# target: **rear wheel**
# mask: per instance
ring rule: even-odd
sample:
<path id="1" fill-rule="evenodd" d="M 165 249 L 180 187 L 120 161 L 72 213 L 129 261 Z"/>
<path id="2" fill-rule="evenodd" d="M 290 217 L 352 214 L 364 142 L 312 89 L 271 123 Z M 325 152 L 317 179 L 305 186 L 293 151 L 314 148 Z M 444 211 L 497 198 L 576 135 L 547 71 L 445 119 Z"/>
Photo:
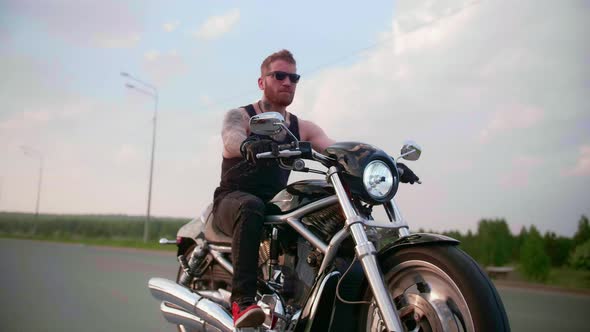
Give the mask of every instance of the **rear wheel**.
<path id="1" fill-rule="evenodd" d="M 410 247 L 401 249 L 394 254 L 384 259 L 381 266 L 387 287 L 396 306 L 406 331 L 510 331 L 509 323 L 501 300 L 494 286 L 475 261 L 465 253 L 454 246 L 442 245 L 428 245 L 419 247 Z M 364 306 L 361 311 L 360 331 L 382 332 L 386 330 L 369 288 L 364 297 L 373 304 Z"/>

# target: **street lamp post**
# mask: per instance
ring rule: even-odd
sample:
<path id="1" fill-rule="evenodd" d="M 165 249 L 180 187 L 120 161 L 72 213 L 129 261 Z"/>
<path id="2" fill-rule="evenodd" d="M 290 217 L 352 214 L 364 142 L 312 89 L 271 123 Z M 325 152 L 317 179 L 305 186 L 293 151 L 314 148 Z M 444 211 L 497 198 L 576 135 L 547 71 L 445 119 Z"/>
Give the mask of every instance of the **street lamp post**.
<path id="1" fill-rule="evenodd" d="M 128 83 L 126 85 L 127 88 L 133 89 L 154 99 L 154 113 L 153 120 L 152 143 L 151 150 L 150 171 L 148 189 L 147 210 L 147 214 L 144 226 L 144 230 L 143 239 L 144 243 L 148 241 L 149 230 L 149 226 L 151 215 L 151 200 L 152 192 L 153 172 L 155 152 L 156 136 L 157 120 L 158 98 L 158 91 L 156 87 L 137 78 L 125 72 L 121 72 L 121 76 L 128 78 L 150 89 L 151 91 L 144 89 Z"/>
<path id="2" fill-rule="evenodd" d="M 39 171 L 37 189 L 36 205 L 35 212 L 35 220 L 38 220 L 40 202 L 42 183 L 44 158 L 41 152 L 26 146 L 20 146 L 26 156 L 34 156 L 36 155 L 39 159 Z M 36 232 L 36 222 L 33 226 L 33 232 L 32 230 L 33 236 Z"/>

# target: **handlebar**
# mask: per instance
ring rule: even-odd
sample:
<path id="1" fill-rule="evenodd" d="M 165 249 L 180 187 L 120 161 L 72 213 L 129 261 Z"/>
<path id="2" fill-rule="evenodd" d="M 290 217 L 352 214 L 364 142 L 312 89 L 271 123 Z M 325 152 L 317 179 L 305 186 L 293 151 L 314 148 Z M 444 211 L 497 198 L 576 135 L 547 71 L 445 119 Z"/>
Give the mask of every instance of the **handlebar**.
<path id="1" fill-rule="evenodd" d="M 268 152 L 258 153 L 256 156 L 257 159 L 261 159 L 280 158 L 285 158 L 297 156 L 299 156 L 303 153 L 301 151 L 285 150 L 280 150 L 276 155 L 272 152 Z"/>
<path id="2" fill-rule="evenodd" d="M 404 171 L 402 170 L 404 169 L 398 168 L 398 172 L 400 177 L 402 176 Z M 421 184 L 423 183 L 419 180 L 417 180 L 416 183 Z"/>
<path id="3" fill-rule="evenodd" d="M 334 164 L 334 159 L 317 152 L 311 148 L 310 142 L 298 142 L 308 144 L 308 146 L 305 155 L 301 150 L 297 148 L 297 145 L 294 141 L 293 143 L 281 144 L 276 147 L 278 151 L 274 151 L 264 152 L 256 154 L 256 159 L 288 158 L 301 156 L 305 159 L 309 158 L 319 162 L 328 168 Z M 403 176 L 403 169 L 398 168 L 399 176 Z M 419 180 L 415 182 L 418 184 L 422 184 L 423 183 Z M 310 157 L 309 151 L 311 149 L 311 155 Z"/>
<path id="4" fill-rule="evenodd" d="M 257 159 L 285 158 L 296 157 L 300 157 L 304 159 L 309 159 L 317 161 L 323 164 L 324 166 L 329 167 L 333 165 L 334 161 L 333 159 L 329 157 L 319 153 L 312 149 L 310 142 L 299 141 L 285 144 L 281 144 L 276 147 L 278 151 L 274 151 L 259 153 L 255 155 Z"/>

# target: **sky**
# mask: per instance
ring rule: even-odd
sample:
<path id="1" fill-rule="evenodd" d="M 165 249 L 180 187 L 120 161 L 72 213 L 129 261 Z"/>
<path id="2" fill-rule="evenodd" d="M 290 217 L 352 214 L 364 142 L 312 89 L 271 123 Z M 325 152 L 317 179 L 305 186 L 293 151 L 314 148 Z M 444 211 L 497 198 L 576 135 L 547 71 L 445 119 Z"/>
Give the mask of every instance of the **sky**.
<path id="1" fill-rule="evenodd" d="M 5 0 L 0 2 L 0 211 L 35 212 L 40 165 L 43 171 L 39 211 L 43 213 L 109 213 L 139 215 L 146 214 L 152 131 L 155 99 L 124 85 L 132 82 L 119 74 L 124 71 L 156 87 L 159 95 L 152 203 L 152 216 L 195 217 L 209 202 L 219 181 L 221 158 L 221 121 L 226 110 L 257 101 L 262 96 L 257 86 L 260 64 L 267 55 L 284 48 L 294 53 L 301 78 L 290 111 L 321 126 L 333 140 L 368 142 L 396 156 L 404 141 L 411 138 L 423 147 L 421 160 L 405 162 L 420 176 L 423 185 L 402 185 L 395 198 L 412 229 L 476 231 L 479 219 L 505 218 L 514 233 L 533 223 L 541 230 L 571 237 L 582 214 L 590 215 L 590 42 L 590 2 L 586 0 L 482 0 L 327 1 L 269 2 L 257 1 L 56 1 Z M 317 176 L 293 174 L 291 181 Z"/>

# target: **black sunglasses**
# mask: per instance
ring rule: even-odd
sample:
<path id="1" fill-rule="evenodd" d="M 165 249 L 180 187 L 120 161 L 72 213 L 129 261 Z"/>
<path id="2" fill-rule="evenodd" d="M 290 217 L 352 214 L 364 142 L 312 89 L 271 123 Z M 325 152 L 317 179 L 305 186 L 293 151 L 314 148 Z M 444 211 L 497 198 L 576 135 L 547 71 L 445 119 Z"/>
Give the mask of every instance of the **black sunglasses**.
<path id="1" fill-rule="evenodd" d="M 289 80 L 293 83 L 298 83 L 299 79 L 300 79 L 300 75 L 292 73 L 289 73 L 281 71 L 274 71 L 267 74 L 265 75 L 268 76 L 272 76 L 277 80 L 282 82 L 285 78 L 289 77 Z"/>

